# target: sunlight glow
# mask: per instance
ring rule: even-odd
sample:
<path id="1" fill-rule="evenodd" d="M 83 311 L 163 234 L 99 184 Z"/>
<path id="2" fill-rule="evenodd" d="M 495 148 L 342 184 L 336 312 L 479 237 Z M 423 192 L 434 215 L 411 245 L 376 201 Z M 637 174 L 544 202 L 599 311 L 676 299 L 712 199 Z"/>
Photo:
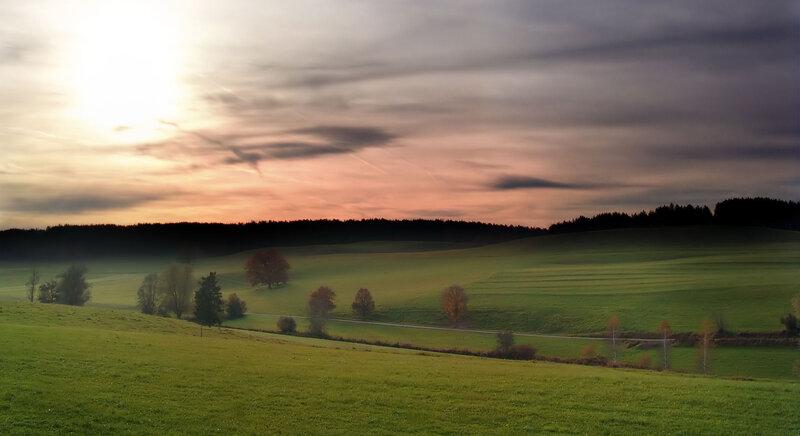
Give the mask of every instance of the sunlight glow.
<path id="1" fill-rule="evenodd" d="M 71 58 L 76 109 L 75 114 L 93 130 L 103 133 L 113 133 L 118 139 L 131 141 L 153 139 L 160 135 L 159 119 L 172 119 L 179 115 L 184 92 L 180 80 L 182 65 L 179 28 L 174 14 L 164 7 L 149 3 L 103 2 L 87 12 L 79 23 L 74 54 Z"/>

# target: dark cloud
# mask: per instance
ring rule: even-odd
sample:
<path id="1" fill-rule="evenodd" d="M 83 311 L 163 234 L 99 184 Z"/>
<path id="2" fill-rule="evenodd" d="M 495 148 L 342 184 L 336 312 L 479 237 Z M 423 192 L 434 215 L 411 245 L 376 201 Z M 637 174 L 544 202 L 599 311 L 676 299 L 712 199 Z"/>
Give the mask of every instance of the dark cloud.
<path id="1" fill-rule="evenodd" d="M 577 183 L 567 183 L 550 180 L 535 177 L 507 175 L 496 179 L 488 185 L 491 189 L 498 190 L 540 189 L 574 189 L 578 190 L 601 188 L 605 185 Z"/>
<path id="2" fill-rule="evenodd" d="M 2 208 L 8 212 L 18 212 L 42 214 L 78 214 L 87 212 L 117 210 L 130 208 L 169 197 L 172 194 L 160 193 L 129 193 L 124 192 L 94 193 L 65 193 L 38 195 L 34 192 L 28 192 L 23 195 L 13 195 L 2 203 Z"/>
<path id="3" fill-rule="evenodd" d="M 752 161 L 756 160 L 789 161 L 800 161 L 800 144 L 785 144 L 731 145 L 705 144 L 691 146 L 687 145 L 667 146 L 662 146 L 654 148 L 639 148 L 640 152 L 660 161 L 674 160 L 683 161 L 699 160 L 716 161 Z"/>
<path id="4" fill-rule="evenodd" d="M 225 164 L 247 163 L 258 169 L 258 163 L 267 160 L 309 159 L 329 155 L 352 153 L 368 148 L 387 146 L 398 136 L 378 127 L 333 126 L 327 125 L 314 126 L 267 134 L 271 136 L 287 136 L 301 137 L 308 140 L 272 141 L 253 143 L 256 138 L 261 138 L 265 134 L 239 135 L 219 138 L 203 132 L 186 130 L 174 123 L 164 121 L 163 123 L 172 126 L 188 136 L 200 140 L 201 144 L 191 141 L 177 139 L 161 143 L 137 145 L 136 149 L 139 153 L 151 155 L 173 160 L 189 157 L 201 157 L 218 154 L 219 151 L 230 152 L 229 156 L 220 161 Z"/>

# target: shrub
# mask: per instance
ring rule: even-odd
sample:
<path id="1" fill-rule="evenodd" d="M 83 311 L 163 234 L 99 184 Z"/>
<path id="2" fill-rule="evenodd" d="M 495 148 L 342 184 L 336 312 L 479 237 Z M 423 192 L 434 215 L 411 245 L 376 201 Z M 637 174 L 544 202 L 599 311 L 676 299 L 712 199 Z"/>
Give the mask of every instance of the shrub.
<path id="1" fill-rule="evenodd" d="M 294 318 L 288 317 L 280 317 L 277 323 L 277 326 L 280 332 L 287 334 L 295 334 L 297 330 L 296 322 Z"/>
<path id="2" fill-rule="evenodd" d="M 536 356 L 537 350 L 533 347 L 529 345 L 522 344 L 520 345 L 513 345 L 508 349 L 506 353 L 506 357 L 510 359 L 521 360 L 533 360 Z"/>
<path id="3" fill-rule="evenodd" d="M 247 308 L 245 301 L 240 299 L 236 293 L 231 293 L 228 297 L 226 304 L 226 309 L 227 315 L 229 319 L 235 319 L 243 317 L 246 312 Z"/>
<path id="4" fill-rule="evenodd" d="M 57 302 L 58 298 L 58 282 L 55 280 L 48 280 L 40 285 L 38 294 L 38 298 L 39 302 L 44 303 L 53 303 Z"/>
<path id="5" fill-rule="evenodd" d="M 581 348 L 580 355 L 581 359 L 592 359 L 597 357 L 598 356 L 595 348 L 593 345 L 587 345 Z"/>
<path id="6" fill-rule="evenodd" d="M 791 313 L 781 317 L 780 321 L 784 326 L 784 330 L 786 334 L 792 336 L 796 336 L 800 332 L 800 328 L 798 325 L 798 320 L 796 316 Z"/>
<path id="7" fill-rule="evenodd" d="M 652 360 L 650 355 L 648 354 L 643 354 L 638 360 L 636 366 L 643 369 L 650 369 L 652 366 Z"/>

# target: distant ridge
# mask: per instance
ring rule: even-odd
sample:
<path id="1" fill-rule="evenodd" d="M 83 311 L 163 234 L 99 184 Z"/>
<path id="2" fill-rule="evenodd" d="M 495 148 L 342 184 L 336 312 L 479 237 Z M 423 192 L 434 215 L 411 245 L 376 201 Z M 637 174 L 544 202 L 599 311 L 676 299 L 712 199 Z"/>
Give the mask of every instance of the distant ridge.
<path id="1" fill-rule="evenodd" d="M 422 241 L 485 244 L 551 233 L 566 233 L 624 228 L 700 225 L 724 225 L 757 226 L 800 231 L 800 202 L 763 198 L 733 198 L 717 203 L 713 212 L 706 206 L 672 204 L 633 214 L 618 212 L 602 213 L 589 218 L 584 216 L 551 225 L 548 229 L 450 220 L 390 220 L 386 219 L 267 221 L 232 224 L 208 223 L 149 223 L 130 225 L 62 225 L 39 229 L 11 229 L 0 232 L 0 259 L 73 259 L 85 257 L 162 256 L 176 256 L 188 259 L 200 256 L 221 255 L 267 246 L 292 246 L 318 244 L 336 244 L 378 240 L 393 241 Z"/>

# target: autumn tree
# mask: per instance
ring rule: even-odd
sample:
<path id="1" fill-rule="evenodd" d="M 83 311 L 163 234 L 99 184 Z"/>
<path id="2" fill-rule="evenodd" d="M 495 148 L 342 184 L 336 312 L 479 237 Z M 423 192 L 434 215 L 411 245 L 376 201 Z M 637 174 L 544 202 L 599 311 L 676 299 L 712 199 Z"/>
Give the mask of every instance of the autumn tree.
<path id="1" fill-rule="evenodd" d="M 227 315 L 229 319 L 235 319 L 240 318 L 244 316 L 247 310 L 247 306 L 245 301 L 241 299 L 236 293 L 231 293 L 228 297 L 226 305 L 226 309 Z"/>
<path id="2" fill-rule="evenodd" d="M 257 251 L 247 259 L 245 266 L 246 279 L 252 286 L 265 285 L 270 289 L 288 282 L 288 272 L 290 266 L 286 259 L 275 249 L 266 249 Z"/>
<path id="3" fill-rule="evenodd" d="M 618 316 L 614 313 L 608 320 L 607 324 L 609 336 L 611 343 L 612 359 L 613 363 L 617 361 L 617 339 L 619 334 L 620 324 L 620 320 Z"/>
<path id="4" fill-rule="evenodd" d="M 668 369 L 669 366 L 668 357 L 669 339 L 672 333 L 671 326 L 667 320 L 662 320 L 657 329 L 662 338 L 663 356 L 663 369 Z"/>
<path id="5" fill-rule="evenodd" d="M 202 335 L 202 326 L 221 325 L 224 312 L 224 303 L 222 299 L 221 287 L 219 285 L 215 272 L 210 272 L 209 275 L 201 278 L 199 286 L 194 294 L 194 311 L 195 319 L 201 324 L 201 337 Z"/>
<path id="6" fill-rule="evenodd" d="M 57 288 L 58 302 L 62 304 L 81 306 L 85 304 L 91 297 L 90 290 L 90 285 L 86 279 L 87 268 L 82 265 L 72 265 L 64 272 L 58 276 L 58 286 Z"/>
<path id="7" fill-rule="evenodd" d="M 710 350 L 713 345 L 714 338 L 717 331 L 717 327 L 714 321 L 706 318 L 701 324 L 698 334 L 697 342 L 698 352 L 698 360 L 700 369 L 704 374 L 708 373 L 710 366 Z"/>
<path id="8" fill-rule="evenodd" d="M 156 312 L 158 305 L 158 274 L 151 273 L 144 278 L 137 292 L 137 305 L 141 312 L 145 314 L 153 314 Z"/>
<path id="9" fill-rule="evenodd" d="M 360 318 L 365 319 L 373 313 L 375 306 L 373 298 L 369 290 L 365 288 L 360 288 L 357 292 L 351 306 L 355 314 L 357 314 Z"/>
<path id="10" fill-rule="evenodd" d="M 158 279 L 160 299 L 159 303 L 163 306 L 164 312 L 173 312 L 179 320 L 184 313 L 190 309 L 191 304 L 192 292 L 195 284 L 194 280 L 192 267 L 187 264 L 173 264 L 168 267 L 159 275 Z"/>
<path id="11" fill-rule="evenodd" d="M 308 308 L 310 321 L 309 332 L 313 335 L 321 336 L 325 334 L 325 324 L 335 306 L 335 302 L 336 294 L 330 287 L 322 286 L 309 295 Z"/>
<path id="12" fill-rule="evenodd" d="M 441 299 L 442 309 L 449 319 L 452 325 L 456 325 L 463 317 L 467 311 L 467 306 L 468 298 L 465 289 L 458 285 L 453 285 L 443 290 Z"/>
<path id="13" fill-rule="evenodd" d="M 29 302 L 33 302 L 35 300 L 37 287 L 39 283 L 41 278 L 38 270 L 35 266 L 31 271 L 31 275 L 26 283 L 26 295 Z"/>

